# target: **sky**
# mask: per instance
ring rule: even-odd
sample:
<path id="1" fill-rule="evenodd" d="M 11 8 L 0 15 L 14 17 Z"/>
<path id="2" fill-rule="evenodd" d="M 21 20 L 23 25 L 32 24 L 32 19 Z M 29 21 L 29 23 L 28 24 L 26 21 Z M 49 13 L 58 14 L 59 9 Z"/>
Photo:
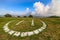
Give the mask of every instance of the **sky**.
<path id="1" fill-rule="evenodd" d="M 12 15 L 30 15 L 30 14 L 34 16 L 41 16 L 45 17 L 50 16 L 60 16 L 60 10 L 59 12 L 60 8 L 60 0 L 0 0 L 0 15 L 6 15 L 4 14 L 8 13 Z"/>
<path id="2" fill-rule="evenodd" d="M 11 10 L 15 11 L 13 10 L 20 11 L 25 11 L 26 8 L 31 8 L 29 9 L 33 10 L 33 5 L 34 3 L 39 1 L 43 3 L 44 5 L 48 5 L 46 4 L 50 3 L 50 0 L 0 0 L 0 8 L 2 9 Z"/>

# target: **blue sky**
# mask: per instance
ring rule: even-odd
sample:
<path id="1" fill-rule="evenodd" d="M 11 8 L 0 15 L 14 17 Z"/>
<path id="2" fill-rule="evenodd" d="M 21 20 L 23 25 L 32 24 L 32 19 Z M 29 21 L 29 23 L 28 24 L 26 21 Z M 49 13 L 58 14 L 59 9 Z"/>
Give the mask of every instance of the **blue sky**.
<path id="1" fill-rule="evenodd" d="M 25 11 L 26 8 L 30 8 L 31 11 L 34 9 L 33 6 L 34 3 L 39 1 L 43 3 L 45 5 L 49 4 L 51 1 L 52 0 L 0 0 L 0 11 L 2 9 L 14 11 Z"/>

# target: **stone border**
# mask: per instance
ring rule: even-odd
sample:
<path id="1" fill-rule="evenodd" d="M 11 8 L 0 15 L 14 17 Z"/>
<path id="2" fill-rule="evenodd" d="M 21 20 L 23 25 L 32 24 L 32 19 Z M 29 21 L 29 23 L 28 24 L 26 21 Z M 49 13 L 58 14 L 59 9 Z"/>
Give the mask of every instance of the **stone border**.
<path id="1" fill-rule="evenodd" d="M 46 24 L 42 21 L 41 21 L 43 24 L 44 25 L 40 28 L 39 29 L 28 32 L 20 32 L 12 30 L 9 29 L 8 26 L 12 21 L 10 21 L 4 25 L 3 30 L 9 34 L 9 35 L 18 36 L 16 37 L 21 36 L 21 37 L 30 36 L 36 34 L 38 34 L 44 30 L 45 28 L 46 30 Z"/>

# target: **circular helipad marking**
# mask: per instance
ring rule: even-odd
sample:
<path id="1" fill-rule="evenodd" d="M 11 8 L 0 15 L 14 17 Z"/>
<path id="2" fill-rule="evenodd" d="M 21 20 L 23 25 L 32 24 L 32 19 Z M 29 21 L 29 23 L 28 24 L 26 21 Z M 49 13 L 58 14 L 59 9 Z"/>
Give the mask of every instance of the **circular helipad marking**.
<path id="1" fill-rule="evenodd" d="M 21 36 L 21 37 L 30 36 L 36 34 L 38 34 L 44 30 L 45 28 L 46 30 L 46 25 L 42 20 L 41 22 L 43 23 L 42 27 L 36 30 L 31 31 L 27 32 L 20 32 L 12 30 L 9 29 L 8 26 L 12 21 L 9 21 L 9 22 L 5 24 L 3 28 L 5 32 L 7 32 L 9 35 L 18 36 L 16 37 Z M 24 22 L 22 21 L 18 23 L 17 24 L 17 25 L 22 22 Z M 33 24 L 33 23 L 32 22 L 32 24 Z"/>

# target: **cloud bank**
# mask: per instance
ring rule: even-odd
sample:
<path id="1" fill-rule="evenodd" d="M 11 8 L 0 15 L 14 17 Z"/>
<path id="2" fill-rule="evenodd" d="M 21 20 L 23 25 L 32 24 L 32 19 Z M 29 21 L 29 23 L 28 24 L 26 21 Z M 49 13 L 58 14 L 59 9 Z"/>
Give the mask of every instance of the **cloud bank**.
<path id="1" fill-rule="evenodd" d="M 34 5 L 34 10 L 36 11 L 32 12 L 32 15 L 43 16 L 47 16 L 49 14 L 47 13 L 50 7 L 47 5 L 45 6 L 43 3 L 39 2 L 35 2 Z"/>
<path id="2" fill-rule="evenodd" d="M 45 6 L 43 3 L 39 2 L 35 2 L 34 5 L 34 10 L 36 10 L 32 12 L 32 15 L 45 17 L 52 16 L 60 16 L 60 0 L 52 0 L 51 4 L 49 4 Z"/>
<path id="3" fill-rule="evenodd" d="M 51 7 L 49 11 L 51 11 L 49 12 L 56 16 L 60 16 L 60 0 L 52 0 Z"/>

